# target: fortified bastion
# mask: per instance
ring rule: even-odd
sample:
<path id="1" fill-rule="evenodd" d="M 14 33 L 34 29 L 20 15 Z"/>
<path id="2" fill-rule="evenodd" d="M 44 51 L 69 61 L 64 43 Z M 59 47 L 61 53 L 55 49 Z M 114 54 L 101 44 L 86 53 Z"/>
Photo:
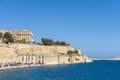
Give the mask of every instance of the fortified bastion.
<path id="1" fill-rule="evenodd" d="M 51 64 L 66 63 L 79 63 L 88 62 L 92 62 L 92 60 L 85 55 L 80 54 L 80 55 L 79 56 L 75 55 L 67 55 L 67 53 L 70 49 L 70 51 L 74 51 L 75 49 L 71 46 L 62 46 L 54 45 L 50 46 L 40 45 L 24 44 L 0 44 L 0 64 L 15 63 L 32 63 L 30 62 L 35 63 L 43 63 L 44 60 L 44 63 Z M 78 52 L 80 53 L 80 51 Z"/>
<path id="2" fill-rule="evenodd" d="M 33 54 L 59 54 L 60 53 L 67 54 L 67 53 L 69 50 L 74 51 L 74 48 L 70 46 L 61 46 L 55 45 L 49 46 L 41 45 L 37 45 L 23 44 L 15 44 L 11 46 L 15 47 L 18 54 L 28 54 L 26 53 Z"/>

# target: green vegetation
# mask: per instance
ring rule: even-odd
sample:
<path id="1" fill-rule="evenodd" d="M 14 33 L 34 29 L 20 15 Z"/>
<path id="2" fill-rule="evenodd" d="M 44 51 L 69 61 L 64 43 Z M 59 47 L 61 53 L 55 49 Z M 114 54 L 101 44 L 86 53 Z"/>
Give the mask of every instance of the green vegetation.
<path id="1" fill-rule="evenodd" d="M 75 52 L 76 54 L 80 52 L 78 50 L 74 50 L 74 54 Z"/>
<path id="2" fill-rule="evenodd" d="M 67 42 L 61 41 L 54 41 L 51 39 L 46 38 L 42 38 L 41 40 L 43 45 L 69 45 L 70 47 L 70 44 L 65 43 Z"/>
<path id="3" fill-rule="evenodd" d="M 69 50 L 67 53 L 69 55 L 74 54 L 74 51 Z"/>
<path id="4" fill-rule="evenodd" d="M 0 39 L 1 39 L 3 35 L 0 31 Z"/>
<path id="5" fill-rule="evenodd" d="M 80 55 L 78 50 L 74 50 L 74 51 L 69 50 L 67 53 L 68 55 L 77 54 L 75 55 Z"/>
<path id="6" fill-rule="evenodd" d="M 14 39 L 11 33 L 7 32 L 3 34 L 2 39 L 3 37 L 3 42 L 8 43 L 6 44 L 10 43 L 13 43 L 14 41 Z"/>
<path id="7" fill-rule="evenodd" d="M 44 38 L 40 39 L 42 40 L 42 44 L 45 45 L 53 45 L 55 43 L 50 39 Z"/>
<path id="8" fill-rule="evenodd" d="M 39 43 L 34 43 L 38 45 L 42 45 L 42 44 L 38 42 Z"/>

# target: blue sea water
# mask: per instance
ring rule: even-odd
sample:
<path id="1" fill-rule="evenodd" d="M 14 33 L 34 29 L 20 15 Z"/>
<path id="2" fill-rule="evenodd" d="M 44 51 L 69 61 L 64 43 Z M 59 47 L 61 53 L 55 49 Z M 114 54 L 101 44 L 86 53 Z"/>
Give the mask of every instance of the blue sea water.
<path id="1" fill-rule="evenodd" d="M 10 70 L 0 71 L 0 80 L 120 80 L 120 61 L 104 61 L 100 60 L 102 61 L 94 61 L 93 63 L 81 64 L 76 64 L 62 65 L 48 66 L 38 67 L 28 68 L 20 69 L 16 69 Z"/>

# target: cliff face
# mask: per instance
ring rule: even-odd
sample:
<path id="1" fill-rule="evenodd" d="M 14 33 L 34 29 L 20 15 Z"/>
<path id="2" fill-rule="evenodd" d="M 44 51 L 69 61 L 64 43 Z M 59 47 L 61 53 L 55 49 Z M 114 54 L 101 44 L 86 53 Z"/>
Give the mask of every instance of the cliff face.
<path id="1" fill-rule="evenodd" d="M 0 63 L 13 63 L 22 61 L 22 57 L 25 57 L 25 61 L 29 56 L 31 59 L 31 55 L 32 57 L 36 57 L 32 55 L 35 55 L 39 58 L 42 53 L 45 55 L 46 55 L 45 58 L 45 60 L 47 60 L 50 58 L 48 57 L 47 56 L 52 54 L 52 58 L 53 57 L 57 60 L 58 60 L 58 56 L 56 56 L 60 53 L 67 54 L 67 53 L 69 50 L 74 51 L 74 48 L 70 46 L 47 46 L 37 45 L 21 44 L 13 44 L 11 45 L 0 45 Z M 76 56 L 78 55 L 74 56 L 74 55 L 70 57 L 69 58 L 70 59 L 72 60 L 71 63 L 75 63 L 77 62 L 77 63 L 92 62 L 92 60 L 88 58 L 88 57 L 84 55 L 85 56 Z M 64 56 L 59 56 L 60 62 L 62 59 L 62 62 L 68 62 L 68 55 Z M 45 62 L 49 64 L 49 61 L 47 61 Z M 53 61 L 53 60 L 51 57 L 50 59 Z M 31 60 L 33 60 L 32 58 Z M 77 61 L 76 60 L 77 58 Z"/>
<path id="2" fill-rule="evenodd" d="M 55 54 L 62 53 L 67 54 L 67 51 L 70 50 L 75 51 L 73 50 L 75 49 L 70 46 L 49 46 L 35 45 L 28 45 L 22 44 L 20 45 L 18 44 L 13 45 L 16 47 L 16 50 L 18 54 L 28 54 L 26 53 L 33 54 L 43 54 L 41 53 L 48 54 Z"/>
<path id="3" fill-rule="evenodd" d="M 9 63 L 16 62 L 16 57 L 15 59 L 16 55 L 13 48 L 5 47 L 0 47 L 0 63 Z"/>
<path id="4" fill-rule="evenodd" d="M 28 54 L 33 55 L 31 54 L 39 55 L 43 53 L 46 54 L 55 54 L 62 53 L 67 54 L 68 49 L 69 50 L 73 50 L 75 49 L 70 46 L 48 46 L 36 45 L 22 44 L 14 44 L 10 45 L 2 44 L 0 46 L 0 63 L 12 63 L 17 62 L 18 58 L 17 60 L 18 56 L 18 54 L 22 55 L 23 53 L 23 55 Z"/>

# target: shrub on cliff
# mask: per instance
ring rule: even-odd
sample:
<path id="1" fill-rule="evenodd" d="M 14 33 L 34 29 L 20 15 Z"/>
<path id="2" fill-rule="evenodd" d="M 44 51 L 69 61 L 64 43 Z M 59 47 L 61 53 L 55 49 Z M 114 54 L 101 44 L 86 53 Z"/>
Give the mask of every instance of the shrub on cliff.
<path id="1" fill-rule="evenodd" d="M 78 50 L 73 50 L 75 51 L 70 50 L 66 53 L 69 55 L 73 54 L 80 55 Z"/>
<path id="2" fill-rule="evenodd" d="M 3 35 L 3 41 L 8 44 L 9 42 L 12 43 L 14 42 L 14 39 L 11 33 L 7 32 Z"/>
<path id="3" fill-rule="evenodd" d="M 67 53 L 69 55 L 74 54 L 74 51 L 69 50 Z"/>
<path id="4" fill-rule="evenodd" d="M 45 45 L 65 45 L 70 46 L 70 44 L 66 44 L 66 42 L 62 41 L 54 41 L 51 39 L 45 38 L 40 39 L 42 40 L 42 44 Z"/>
<path id="5" fill-rule="evenodd" d="M 74 50 L 74 52 L 76 55 L 80 55 L 79 51 L 78 50 Z"/>
<path id="6" fill-rule="evenodd" d="M 50 39 L 44 38 L 40 39 L 42 40 L 42 44 L 45 45 L 52 45 L 53 43 L 54 42 Z"/>
<path id="7" fill-rule="evenodd" d="M 0 32 L 0 39 L 1 39 L 3 34 Z"/>

